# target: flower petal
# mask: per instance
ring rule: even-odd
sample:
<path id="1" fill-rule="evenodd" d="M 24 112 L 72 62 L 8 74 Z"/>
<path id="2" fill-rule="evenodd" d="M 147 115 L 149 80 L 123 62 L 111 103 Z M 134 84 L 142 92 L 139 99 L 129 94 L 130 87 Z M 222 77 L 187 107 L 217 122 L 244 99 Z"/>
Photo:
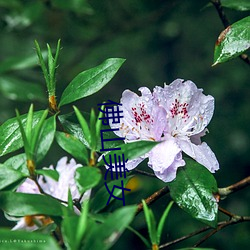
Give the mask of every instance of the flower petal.
<path id="1" fill-rule="evenodd" d="M 204 130 L 210 121 L 212 117 L 214 110 L 214 98 L 208 94 L 207 96 L 202 93 L 203 89 L 198 89 L 195 84 L 191 81 L 185 81 L 181 79 L 177 79 L 169 85 L 164 86 L 164 88 L 159 87 L 155 87 L 153 95 L 158 104 L 164 107 L 168 113 L 169 125 L 173 136 L 180 135 L 184 135 L 189 136 L 197 134 Z"/>
<path id="2" fill-rule="evenodd" d="M 123 117 L 120 124 L 120 131 L 115 132 L 118 136 L 126 138 L 126 141 L 141 140 L 145 139 L 150 140 L 159 140 L 167 123 L 166 122 L 166 111 L 161 107 L 153 101 L 153 97 L 149 89 L 145 87 L 139 89 L 143 95 L 139 96 L 130 90 L 125 90 L 122 95 L 121 101 L 123 113 Z M 110 124 L 112 128 L 117 128 L 117 124 Z"/>
<path id="3" fill-rule="evenodd" d="M 149 160 L 148 165 L 154 170 L 155 174 L 157 177 L 165 182 L 169 182 L 175 179 L 176 178 L 176 174 L 178 167 L 184 166 L 185 162 L 182 158 L 181 150 L 176 143 L 174 138 L 171 138 L 169 135 L 169 138 L 161 143 L 157 145 L 150 151 L 149 156 Z"/>
<path id="4" fill-rule="evenodd" d="M 212 173 L 219 169 L 219 164 L 217 160 L 215 155 L 207 144 L 204 141 L 202 144 L 198 145 L 193 144 L 190 140 L 178 140 L 180 147 L 183 151 L 184 152 L 199 163 L 204 166 Z"/>
<path id="5" fill-rule="evenodd" d="M 40 192 L 35 182 L 32 180 L 28 178 L 17 188 L 17 190 L 15 191 L 22 193 L 38 194 L 40 194 Z"/>

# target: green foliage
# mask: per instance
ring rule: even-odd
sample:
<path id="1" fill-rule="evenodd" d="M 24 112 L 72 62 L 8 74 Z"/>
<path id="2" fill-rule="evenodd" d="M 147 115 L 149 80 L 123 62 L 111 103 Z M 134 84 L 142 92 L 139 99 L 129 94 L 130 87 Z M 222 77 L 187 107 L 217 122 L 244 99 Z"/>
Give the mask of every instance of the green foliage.
<path id="1" fill-rule="evenodd" d="M 185 167 L 179 169 L 176 179 L 168 184 L 170 189 L 170 194 L 179 207 L 188 213 L 193 217 L 213 227 L 217 226 L 218 205 L 214 196 L 218 191 L 216 180 L 210 172 L 198 163 L 186 158 L 186 163 Z"/>
<path id="2" fill-rule="evenodd" d="M 91 227 L 86 239 L 86 242 L 83 249 L 85 250 L 92 249 L 104 249 L 102 250 L 108 249 L 115 243 L 125 229 L 130 223 L 134 217 L 135 215 L 136 210 L 136 206 L 125 206 L 127 207 L 120 208 L 108 216 L 104 223 L 100 225 L 96 224 Z"/>
<path id="3" fill-rule="evenodd" d="M 241 11 L 246 11 L 250 10 L 250 2 L 247 0 L 236 0 L 238 1 L 232 0 L 221 0 L 222 6 L 236 10 Z"/>
<path id="4" fill-rule="evenodd" d="M 12 118 L 3 123 L 0 127 L 0 156 L 2 156 L 11 152 L 15 151 L 23 146 L 23 142 L 19 128 L 18 118 Z M 38 111 L 34 113 L 32 123 L 33 128 L 38 122 L 41 118 L 44 111 Z M 27 114 L 25 114 L 20 116 L 21 123 L 25 126 L 27 119 Z"/>
<path id="5" fill-rule="evenodd" d="M 89 163 L 88 157 L 88 153 L 86 148 L 84 144 L 81 142 L 75 137 L 74 136 L 67 133 L 61 132 L 56 132 L 56 139 L 61 148 L 62 148 L 67 152 L 71 154 L 72 156 L 83 164 L 85 164 L 85 165 Z"/>
<path id="6" fill-rule="evenodd" d="M 26 176 L 21 172 L 11 168 L 11 167 L 4 165 L 0 165 L 0 190 L 1 190 L 10 185 L 18 181 L 19 181 L 23 180 Z"/>
<path id="7" fill-rule="evenodd" d="M 111 151 L 105 155 L 105 159 L 108 160 L 110 155 L 112 160 L 115 157 L 114 155 L 119 153 L 119 155 L 120 155 L 124 154 L 124 158 L 130 160 L 137 158 L 144 155 L 149 152 L 152 148 L 158 144 L 158 142 L 152 141 L 137 141 L 126 144 L 123 144 L 115 148 L 120 151 L 113 150 L 115 151 Z M 104 160 L 103 159 L 96 165 L 100 166 L 104 164 Z"/>
<path id="8" fill-rule="evenodd" d="M 220 35 L 216 43 L 214 54 L 214 63 L 213 65 L 224 62 L 236 57 L 241 54 L 245 51 L 250 47 L 250 17 L 247 17 L 227 27 Z"/>
<path id="9" fill-rule="evenodd" d="M 101 211 L 106 205 L 110 195 L 109 194 L 105 186 L 101 186 L 103 187 L 99 188 L 94 197 L 91 199 L 90 204 L 90 208 L 93 213 L 96 213 Z M 127 176 L 127 178 L 119 178 L 118 180 L 114 180 L 107 183 L 109 190 L 112 190 L 112 188 L 114 185 L 119 186 L 121 185 L 121 181 L 122 179 L 125 187 L 129 180 L 133 176 Z M 114 189 L 113 195 L 117 197 L 123 192 L 121 191 L 123 190 L 115 188 L 117 189 Z M 113 196 L 110 200 L 110 204 L 114 199 Z"/>
<path id="10" fill-rule="evenodd" d="M 31 232 L 28 233 L 24 231 L 10 231 L 6 229 L 0 229 L 1 240 L 4 239 L 2 243 L 1 241 L 0 248 L 2 250 L 7 249 L 18 250 L 22 249 L 24 250 L 28 249 L 47 250 L 57 250 L 61 249 L 56 242 L 52 236 L 41 233 Z"/>
<path id="11" fill-rule="evenodd" d="M 0 195 L 0 208 L 8 214 L 12 216 L 40 215 L 43 214 L 43 215 L 58 216 L 62 216 L 63 212 L 66 208 L 60 202 L 55 199 L 48 196 L 47 196 L 36 194 L 17 193 L 7 191 L 9 192 L 1 192 Z"/>
<path id="12" fill-rule="evenodd" d="M 81 194 L 90 189 L 98 185 L 102 177 L 102 175 L 100 169 L 93 167 L 80 167 L 82 168 L 78 168 L 76 171 L 75 179 L 77 184 L 78 189 Z"/>
<path id="13" fill-rule="evenodd" d="M 59 106 L 63 106 L 64 105 L 75 101 L 82 98 L 86 97 L 95 93 L 105 86 L 114 76 L 125 60 L 118 58 L 112 58 L 104 61 L 103 63 L 96 67 L 82 72 L 80 73 L 72 80 L 64 91 L 61 98 Z"/>

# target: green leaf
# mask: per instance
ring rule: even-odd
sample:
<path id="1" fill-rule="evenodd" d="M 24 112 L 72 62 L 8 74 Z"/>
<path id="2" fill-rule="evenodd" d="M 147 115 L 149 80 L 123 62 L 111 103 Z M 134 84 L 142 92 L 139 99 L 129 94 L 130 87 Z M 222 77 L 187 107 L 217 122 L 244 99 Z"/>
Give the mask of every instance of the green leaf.
<path id="1" fill-rule="evenodd" d="M 96 116 L 93 108 L 91 109 L 90 118 L 90 127 L 91 143 L 91 149 L 95 151 L 96 149 L 97 144 L 96 137 Z"/>
<path id="2" fill-rule="evenodd" d="M 137 207 L 138 206 L 125 206 L 117 210 L 108 216 L 108 217 L 104 222 L 103 224 L 92 227 L 90 231 L 86 240 L 86 244 L 85 244 L 83 249 L 85 250 L 94 249 L 100 249 L 105 250 L 110 248 L 115 243 L 126 228 L 130 223 L 134 217 Z"/>
<path id="3" fill-rule="evenodd" d="M 90 203 L 90 207 L 93 212 L 96 213 L 100 211 L 105 207 L 110 196 L 104 184 L 103 187 L 102 187 L 98 190 L 93 198 Z M 121 186 L 121 181 L 122 179 L 125 187 L 129 180 L 133 176 L 128 176 L 125 178 L 119 178 L 118 180 L 114 180 L 106 184 L 111 191 L 114 185 Z M 113 195 L 117 197 L 122 193 L 122 190 L 117 188 L 115 189 L 114 190 Z M 109 204 L 115 199 L 112 197 Z"/>
<path id="4" fill-rule="evenodd" d="M 10 100 L 21 101 L 26 101 L 24 102 L 33 101 L 38 101 L 42 102 L 46 100 L 42 86 L 38 85 L 39 84 L 32 83 L 18 79 L 17 79 L 13 77 L 2 76 L 1 78 L 0 76 L 0 93 Z"/>
<path id="5" fill-rule="evenodd" d="M 128 144 L 123 144 L 115 148 L 120 148 L 118 152 L 118 150 L 115 150 L 111 151 L 105 155 L 105 160 L 109 159 L 109 155 L 111 155 L 113 161 L 114 157 L 114 154 L 122 155 L 123 153 L 125 157 L 125 161 L 127 159 L 131 160 L 139 157 L 142 156 L 148 152 L 155 146 L 159 143 L 158 142 L 152 141 L 135 141 L 137 142 L 126 143 Z M 97 165 L 97 166 L 101 166 L 104 165 L 104 160 L 102 159 Z"/>
<path id="6" fill-rule="evenodd" d="M 175 249 L 178 250 L 217 250 L 213 248 L 182 248 L 180 249 Z"/>
<path id="7" fill-rule="evenodd" d="M 199 220 L 212 227 L 216 227 L 217 223 L 218 205 L 213 195 L 213 194 L 218 192 L 217 183 L 213 176 L 205 167 L 194 161 L 189 159 L 185 159 L 186 163 L 186 167 L 179 168 L 176 179 L 168 184 L 170 190 L 170 194 L 173 199 L 178 205 L 181 208 L 188 213 L 193 217 Z"/>
<path id="8" fill-rule="evenodd" d="M 151 209 L 149 209 L 145 201 L 143 199 L 142 201 L 143 205 L 143 209 L 147 225 L 148 229 L 148 231 L 152 245 L 157 244 L 157 240 L 156 227 L 156 223 L 154 215 Z"/>
<path id="9" fill-rule="evenodd" d="M 21 135 L 19 128 L 19 125 L 16 117 L 8 120 L 0 126 L 0 156 L 2 156 L 6 154 L 14 151 L 22 147 L 23 143 Z M 37 111 L 39 112 L 34 112 L 33 117 L 33 127 L 37 124 L 42 115 L 44 111 Z M 27 118 L 27 114 L 25 114 L 20 116 L 23 125 L 24 124 L 25 124 Z"/>
<path id="10" fill-rule="evenodd" d="M 16 155 L 10 158 L 4 162 L 4 165 L 9 167 L 10 168 L 17 170 L 27 176 L 29 175 L 29 172 L 27 168 L 26 161 L 27 159 L 25 153 L 17 155 Z"/>
<path id="11" fill-rule="evenodd" d="M 101 173 L 100 169 L 99 169 L 95 167 L 81 167 L 76 170 L 75 178 L 78 189 L 81 194 L 88 190 L 89 189 L 94 187 L 97 186 L 100 181 L 102 177 L 102 173 Z"/>
<path id="12" fill-rule="evenodd" d="M 70 10 L 76 12 L 76 13 L 87 14 L 93 14 L 93 10 L 86 0 L 71 0 L 70 2 L 67 0 L 52 0 L 52 5 L 58 8 L 68 11 Z"/>
<path id="13" fill-rule="evenodd" d="M 32 194 L 12 192 L 1 192 L 0 195 L 0 208 L 11 216 L 37 215 L 41 214 L 53 216 L 62 216 L 63 214 L 63 210 L 67 208 L 66 207 L 56 200 L 48 196 L 36 194 Z"/>
<path id="14" fill-rule="evenodd" d="M 241 54 L 245 51 L 250 47 L 250 16 L 246 17 L 228 27 L 220 34 L 216 43 L 214 53 L 214 62 L 213 66 L 219 63 L 225 62 L 231 59 L 236 57 Z"/>
<path id="15" fill-rule="evenodd" d="M 20 180 L 20 181 L 26 177 L 24 174 L 19 171 L 16 170 L 11 168 L 8 166 L 0 164 L 0 190 L 1 190 L 10 185 Z"/>
<path id="16" fill-rule="evenodd" d="M 225 7 L 233 9 L 240 11 L 246 11 L 250 10 L 250 1 L 248 0 L 236 0 L 238 1 L 232 0 L 221 0 L 221 3 L 223 7 Z"/>
<path id="17" fill-rule="evenodd" d="M 69 84 L 63 92 L 59 106 L 63 106 L 64 105 L 75 101 L 82 98 L 86 97 L 95 93 L 105 86 L 114 76 L 125 60 L 118 58 L 112 58 L 108 59 L 98 66 L 82 72 L 75 77 Z"/>
<path id="18" fill-rule="evenodd" d="M 160 242 L 161 236 L 164 224 L 167 217 L 174 202 L 172 201 L 171 201 L 166 208 L 162 216 L 158 225 L 157 232 L 157 243 L 159 246 Z"/>
<path id="19" fill-rule="evenodd" d="M 45 121 L 43 125 L 39 140 L 38 144 L 37 153 L 37 161 L 39 162 L 45 157 L 51 146 L 53 142 L 55 134 L 56 128 L 56 117 L 54 116 L 46 120 Z"/>
<path id="20" fill-rule="evenodd" d="M 39 250 L 59 250 L 61 249 L 53 238 L 49 235 L 44 234 L 35 232 L 19 231 L 11 231 L 6 229 L 0 228 L 1 241 L 0 245 L 0 249 L 4 250 L 8 249 L 15 250 L 21 250 L 19 249 L 26 250 L 34 249 Z"/>
<path id="21" fill-rule="evenodd" d="M 90 144 L 91 146 L 91 141 L 92 139 L 89 127 L 87 122 L 83 115 L 81 113 L 78 109 L 77 107 L 73 106 L 75 112 L 78 120 L 81 126 L 83 134 L 89 146 Z"/>
<path id="22" fill-rule="evenodd" d="M 62 132 L 56 132 L 56 139 L 61 148 L 62 148 L 67 152 L 71 154 L 71 155 L 82 163 L 84 164 L 88 164 L 88 153 L 86 147 L 75 137 L 69 134 Z"/>
<path id="23" fill-rule="evenodd" d="M 37 174 L 49 177 L 54 180 L 57 181 L 58 181 L 59 177 L 59 173 L 55 170 L 49 169 L 40 169 L 36 170 L 36 172 Z"/>

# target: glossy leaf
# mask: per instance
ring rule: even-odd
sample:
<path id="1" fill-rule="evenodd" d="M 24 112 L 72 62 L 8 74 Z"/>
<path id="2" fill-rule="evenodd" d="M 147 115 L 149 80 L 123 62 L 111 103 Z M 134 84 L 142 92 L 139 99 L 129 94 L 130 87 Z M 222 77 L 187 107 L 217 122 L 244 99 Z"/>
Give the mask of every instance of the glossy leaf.
<path id="1" fill-rule="evenodd" d="M 59 250 L 61 249 L 58 245 L 54 239 L 54 238 L 47 234 L 39 233 L 35 232 L 17 231 L 11 231 L 6 229 L 0 228 L 1 241 L 0 245 L 0 249 L 4 250 L 5 249 L 18 250 L 22 249 L 23 250 L 28 250 L 32 249 L 41 250 Z"/>
<path id="2" fill-rule="evenodd" d="M 198 163 L 194 161 L 189 159 L 185 159 L 186 163 L 186 167 L 179 168 L 176 179 L 168 184 L 170 189 L 170 195 L 178 205 L 182 209 L 198 220 L 199 220 L 212 227 L 216 227 L 217 223 L 218 205 L 213 195 L 215 192 L 216 194 L 218 190 L 216 181 L 211 173 L 204 167 Z"/>
<path id="3" fill-rule="evenodd" d="M 108 217 L 104 222 L 103 224 L 92 227 L 86 240 L 86 244 L 85 244 L 83 249 L 85 250 L 94 249 L 100 249 L 104 250 L 108 249 L 115 243 L 126 228 L 130 223 L 134 217 L 137 207 L 138 206 L 126 206 L 116 210 L 111 214 Z"/>
<path id="4" fill-rule="evenodd" d="M 90 145 L 83 132 L 81 126 L 80 126 L 78 121 L 76 117 L 75 119 L 74 113 L 69 113 L 71 114 L 63 115 L 58 116 L 59 119 L 66 131 L 70 134 L 77 138 L 88 148 L 90 148 Z"/>
<path id="5" fill-rule="evenodd" d="M 61 106 L 75 101 L 82 98 L 86 97 L 95 93 L 105 86 L 114 76 L 125 60 L 118 58 L 112 58 L 108 59 L 98 66 L 82 72 L 75 77 L 69 84 L 63 92 L 59 106 Z"/>
<path id="6" fill-rule="evenodd" d="M 0 77 L 0 93 L 7 98 L 11 100 L 28 102 L 29 101 L 41 101 L 41 102 L 46 100 L 42 86 L 38 84 L 28 82 L 12 77 L 1 76 L 3 77 Z"/>
<path id="7" fill-rule="evenodd" d="M 166 219 L 167 218 L 171 208 L 173 204 L 173 201 L 171 201 L 166 208 L 163 214 L 162 215 L 157 228 L 157 243 L 160 244 L 160 240 L 161 238 L 162 232 Z"/>
<path id="8" fill-rule="evenodd" d="M 10 157 L 10 158 L 4 162 L 4 165 L 8 166 L 10 168 L 17 170 L 27 176 L 29 175 L 29 172 L 27 168 L 26 161 L 27 159 L 25 153 L 17 155 Z"/>
<path id="9" fill-rule="evenodd" d="M 56 181 L 58 181 L 59 177 L 59 173 L 55 170 L 49 169 L 40 169 L 36 170 L 36 173 L 40 175 L 47 176 L 45 177 L 50 177 L 52 179 Z"/>
<path id="10" fill-rule="evenodd" d="M 2 156 L 6 154 L 14 151 L 22 147 L 23 143 L 20 131 L 18 122 L 16 117 L 8 120 L 0 126 L 0 156 Z M 37 124 L 42 115 L 44 111 L 37 111 L 39 112 L 34 112 L 33 121 L 33 127 Z M 25 124 L 27 116 L 27 114 L 20 116 L 23 125 L 24 124 Z"/>
<path id="11" fill-rule="evenodd" d="M 96 213 L 102 210 L 106 205 L 110 195 L 109 194 L 104 184 L 97 192 L 93 198 L 90 203 L 90 207 L 93 212 Z M 125 187 L 129 180 L 133 176 L 127 176 L 127 178 L 120 178 L 117 180 L 110 181 L 107 185 L 110 191 L 112 189 L 114 185 L 121 186 L 121 181 L 122 179 Z M 121 191 L 123 190 L 115 188 L 117 189 L 114 189 L 113 195 L 117 197 L 123 192 Z M 112 197 L 109 204 L 115 199 Z"/>
<path id="12" fill-rule="evenodd" d="M 53 142 L 55 134 L 56 128 L 56 117 L 54 116 L 46 120 L 45 121 L 43 125 L 43 126 L 39 140 L 37 152 L 37 161 L 39 162 L 45 157 L 51 146 Z"/>
<path id="13" fill-rule="evenodd" d="M 105 156 L 106 162 L 109 158 L 109 156 L 110 154 L 113 160 L 114 158 L 114 154 L 119 155 L 125 154 L 124 155 L 125 157 L 125 161 L 126 159 L 131 160 L 137 158 L 149 152 L 152 148 L 158 144 L 158 142 L 152 141 L 135 141 L 137 142 L 126 143 L 128 144 L 123 144 L 115 148 L 120 148 L 118 152 L 118 150 L 113 150 L 106 154 Z M 98 166 L 104 165 L 104 160 L 102 159 L 98 164 Z"/>
<path id="14" fill-rule="evenodd" d="M 48 196 L 36 194 L 32 194 L 12 192 L 1 192 L 0 195 L 0 208 L 5 212 L 12 216 L 38 215 L 41 214 L 53 216 L 62 216 L 63 214 L 63 210 L 67 208 L 66 207 L 56 200 Z"/>
<path id="15" fill-rule="evenodd" d="M 0 164 L 0 190 L 1 190 L 10 185 L 20 180 L 20 181 L 26 177 L 27 176 L 21 173 L 21 172 L 9 167 L 5 165 Z"/>
<path id="16" fill-rule="evenodd" d="M 61 132 L 56 132 L 56 139 L 61 148 L 62 148 L 67 152 L 71 154 L 71 155 L 82 163 L 84 164 L 88 164 L 88 153 L 86 148 L 84 144 L 81 142 L 75 137 L 67 133 Z"/>
<path id="17" fill-rule="evenodd" d="M 213 66 L 219 63 L 225 62 L 241 54 L 245 51 L 250 47 L 250 16 L 244 18 L 228 27 L 223 31 L 222 32 L 219 36 L 215 46 L 214 57 L 214 62 Z"/>
<path id="18" fill-rule="evenodd" d="M 76 170 L 75 178 L 78 189 L 81 194 L 88 190 L 89 189 L 94 187 L 97 186 L 100 181 L 102 177 L 102 173 L 101 173 L 100 169 L 99 169 L 95 167 L 81 167 Z"/>
<path id="19" fill-rule="evenodd" d="M 246 11 L 250 10 L 250 1 L 248 0 L 221 0 L 221 3 L 223 7 L 225 7 L 233 9 L 240 11 Z"/>

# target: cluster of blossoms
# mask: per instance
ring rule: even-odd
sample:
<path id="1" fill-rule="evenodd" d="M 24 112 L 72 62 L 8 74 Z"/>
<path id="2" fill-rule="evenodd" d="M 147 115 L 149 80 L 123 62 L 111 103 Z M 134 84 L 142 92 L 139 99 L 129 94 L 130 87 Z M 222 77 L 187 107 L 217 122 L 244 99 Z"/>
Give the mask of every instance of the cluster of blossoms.
<path id="1" fill-rule="evenodd" d="M 214 154 L 210 148 L 205 142 L 201 142 L 201 137 L 205 135 L 207 126 L 211 119 L 214 111 L 214 97 L 202 94 L 203 89 L 198 89 L 192 81 L 185 81 L 181 79 L 177 79 L 170 84 L 163 87 L 156 86 L 152 93 L 147 87 L 140 87 L 141 97 L 129 90 L 125 90 L 122 95 L 121 102 L 123 106 L 123 113 L 124 117 L 121 120 L 119 131 L 114 132 L 120 137 L 125 137 L 125 143 L 142 140 L 162 141 L 150 151 L 150 152 L 136 159 L 130 160 L 126 163 L 126 167 L 129 171 L 134 168 L 146 158 L 149 158 L 148 165 L 154 172 L 157 177 L 165 182 L 169 182 L 175 179 L 178 168 L 185 165 L 182 155 L 182 151 L 204 166 L 213 173 L 219 169 L 219 164 Z"/>
<path id="2" fill-rule="evenodd" d="M 49 177 L 45 176 L 41 176 L 38 178 L 38 182 L 44 193 L 52 196 L 62 201 L 67 202 L 68 198 L 68 190 L 70 190 L 73 199 L 79 199 L 80 195 L 79 191 L 78 191 L 74 177 L 76 169 L 82 165 L 76 163 L 74 159 L 72 159 L 67 163 L 67 157 L 64 157 L 59 160 L 55 169 L 52 165 L 48 168 L 43 168 L 46 169 L 55 170 L 59 173 L 59 177 L 57 181 Z M 49 217 L 41 216 L 25 216 L 20 219 L 17 224 L 12 230 L 22 230 L 33 231 L 37 229 L 41 226 L 51 223 L 53 221 Z M 41 194 L 36 183 L 28 178 L 18 187 L 17 192 L 26 193 L 37 194 Z M 87 190 L 84 194 L 80 202 L 81 204 L 85 200 L 89 198 L 91 190 Z M 76 213 L 78 212 L 76 209 Z"/>

